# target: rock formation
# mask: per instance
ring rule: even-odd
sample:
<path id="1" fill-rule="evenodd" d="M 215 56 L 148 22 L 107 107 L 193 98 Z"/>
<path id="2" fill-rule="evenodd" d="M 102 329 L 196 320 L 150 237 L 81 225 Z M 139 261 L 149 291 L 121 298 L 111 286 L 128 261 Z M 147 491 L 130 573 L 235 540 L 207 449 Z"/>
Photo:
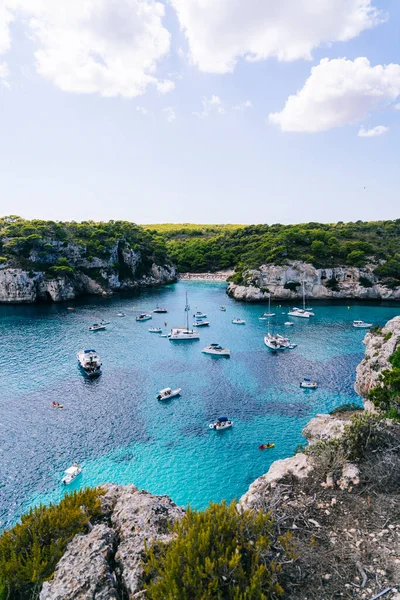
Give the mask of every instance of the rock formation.
<path id="1" fill-rule="evenodd" d="M 302 298 L 302 287 L 304 282 L 306 297 L 307 299 L 391 299 L 400 300 L 400 287 L 391 289 L 382 285 L 374 273 L 375 266 L 368 264 L 365 268 L 349 267 L 323 268 L 319 269 L 308 263 L 294 262 L 286 265 L 262 265 L 256 270 L 249 270 L 244 272 L 243 277 L 244 282 L 240 285 L 230 283 L 227 290 L 227 294 L 238 300 L 249 301 L 265 301 L 271 295 L 271 299 L 282 300 L 297 300 Z"/>

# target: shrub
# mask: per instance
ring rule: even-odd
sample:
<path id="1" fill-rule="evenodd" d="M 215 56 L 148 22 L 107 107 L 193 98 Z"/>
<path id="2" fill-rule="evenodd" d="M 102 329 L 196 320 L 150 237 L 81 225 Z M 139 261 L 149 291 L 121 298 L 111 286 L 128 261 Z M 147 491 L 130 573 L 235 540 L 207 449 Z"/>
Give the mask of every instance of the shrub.
<path id="1" fill-rule="evenodd" d="M 284 284 L 284 289 L 288 289 L 291 291 L 296 292 L 298 287 L 300 286 L 300 283 L 296 282 L 289 281 Z"/>
<path id="2" fill-rule="evenodd" d="M 237 272 L 236 272 L 228 278 L 228 282 L 234 283 L 234 284 L 238 285 L 242 285 L 246 282 L 244 282 L 243 273 L 239 271 Z"/>
<path id="3" fill-rule="evenodd" d="M 37 598 L 43 582 L 51 577 L 58 561 L 64 553 L 66 547 L 75 534 L 85 531 L 89 520 L 101 514 L 100 496 L 103 492 L 98 489 L 84 489 L 65 496 L 58 505 L 40 506 L 31 509 L 28 514 L 21 517 L 21 522 L 0 536 L 0 599 L 2 590 L 6 597 L 15 600 L 30 600 Z"/>
<path id="4" fill-rule="evenodd" d="M 373 287 L 374 284 L 367 278 L 363 276 L 360 276 L 359 279 L 359 283 L 362 287 L 367 288 L 369 288 Z"/>
<path id="5" fill-rule="evenodd" d="M 204 512 L 197 512 L 190 509 L 182 520 L 174 525 L 173 530 L 176 536 L 170 544 L 150 548 L 147 552 L 145 572 L 150 581 L 146 586 L 147 593 L 146 597 L 150 600 L 190 600 L 235 599 L 270 600 L 283 596 L 283 590 L 277 580 L 282 567 L 274 558 L 271 545 L 280 546 L 280 557 L 286 553 L 290 558 L 294 558 L 294 549 L 290 534 L 274 540 L 274 523 L 270 514 L 249 511 L 237 512 L 234 502 L 228 506 L 224 501 L 220 504 L 211 504 Z"/>
<path id="6" fill-rule="evenodd" d="M 326 281 L 325 286 L 333 291 L 339 291 L 339 283 L 335 276 Z"/>
<path id="7" fill-rule="evenodd" d="M 346 412 L 359 411 L 363 410 L 363 406 L 360 406 L 359 404 L 352 402 L 348 403 L 346 403 L 333 409 L 329 414 L 332 415 L 344 413 Z"/>
<path id="8" fill-rule="evenodd" d="M 391 339 L 392 335 L 392 332 L 389 332 L 385 335 L 384 340 L 385 342 Z"/>
<path id="9" fill-rule="evenodd" d="M 369 329 L 370 333 L 377 335 L 380 335 L 382 332 L 382 328 L 380 326 L 376 325 L 372 327 L 371 326 L 370 331 Z"/>
<path id="10" fill-rule="evenodd" d="M 388 359 L 389 361 L 392 365 L 394 369 L 400 369 L 400 346 Z"/>

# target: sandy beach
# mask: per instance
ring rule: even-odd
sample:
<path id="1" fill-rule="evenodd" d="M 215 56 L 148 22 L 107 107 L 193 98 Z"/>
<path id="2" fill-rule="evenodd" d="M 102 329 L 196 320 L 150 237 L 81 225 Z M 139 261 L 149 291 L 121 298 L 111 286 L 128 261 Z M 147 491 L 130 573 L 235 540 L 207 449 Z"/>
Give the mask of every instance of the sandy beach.
<path id="1" fill-rule="evenodd" d="M 179 279 L 183 280 L 200 281 L 208 281 L 223 282 L 227 281 L 227 278 L 235 272 L 232 270 L 223 270 L 225 271 L 220 271 L 213 273 L 179 273 Z"/>

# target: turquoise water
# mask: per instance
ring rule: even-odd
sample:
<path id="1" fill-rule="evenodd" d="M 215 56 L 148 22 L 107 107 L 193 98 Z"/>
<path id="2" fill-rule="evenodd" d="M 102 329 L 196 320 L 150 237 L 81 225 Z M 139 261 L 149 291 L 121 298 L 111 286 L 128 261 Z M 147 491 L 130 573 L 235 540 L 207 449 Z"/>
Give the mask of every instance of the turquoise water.
<path id="1" fill-rule="evenodd" d="M 400 312 L 395 305 L 361 305 L 315 304 L 315 319 L 293 319 L 296 325 L 285 330 L 298 347 L 281 355 L 270 354 L 262 342 L 267 323 L 258 319 L 266 306 L 242 304 L 226 297 L 224 284 L 183 282 L 165 288 L 146 291 L 132 298 L 90 299 L 74 303 L 75 311 L 68 311 L 66 305 L 0 306 L 0 457 L 0 527 L 10 524 L 32 504 L 59 500 L 66 491 L 59 483 L 64 469 L 76 460 L 84 465 L 84 473 L 68 489 L 96 485 L 103 482 L 131 483 L 157 494 L 168 494 L 179 504 L 204 508 L 209 501 L 230 500 L 243 494 L 254 479 L 267 471 L 272 461 L 292 455 L 296 445 L 304 441 L 300 431 L 312 416 L 358 398 L 353 389 L 356 366 L 362 357 L 364 331 L 351 328 L 352 319 L 365 319 L 381 325 Z M 148 332 L 149 326 L 183 324 L 186 290 L 192 310 L 206 311 L 212 326 L 200 330 L 201 341 L 175 343 Z M 95 347 L 103 360 L 103 375 L 95 380 L 84 379 L 77 366 L 76 353 L 82 347 Z M 231 359 L 215 358 L 200 353 L 203 346 L 216 341 L 231 349 Z M 182 397 L 163 404 L 156 400 L 157 391 L 166 386 L 183 388 Z M 168 307 L 168 315 L 154 315 L 152 321 L 135 323 L 136 312 L 150 310 L 158 304 Z M 223 414 L 234 420 L 234 428 L 224 432 L 210 431 L 207 424 Z M 299 382 L 304 376 L 315 378 L 320 384 L 317 391 L 299 389 Z M 277 330 L 283 331 L 288 307 L 275 305 Z M 103 318 L 112 321 L 105 332 L 90 333 L 87 326 Z M 277 443 L 273 450 L 259 451 L 257 445 L 270 441 Z M 63 402 L 65 410 L 54 410 L 49 406 L 54 399 Z M 233 317 L 245 318 L 246 326 L 231 325 Z M 120 309 L 126 313 L 125 319 L 115 317 Z M 225 313 L 218 309 L 223 303 L 228 307 Z"/>

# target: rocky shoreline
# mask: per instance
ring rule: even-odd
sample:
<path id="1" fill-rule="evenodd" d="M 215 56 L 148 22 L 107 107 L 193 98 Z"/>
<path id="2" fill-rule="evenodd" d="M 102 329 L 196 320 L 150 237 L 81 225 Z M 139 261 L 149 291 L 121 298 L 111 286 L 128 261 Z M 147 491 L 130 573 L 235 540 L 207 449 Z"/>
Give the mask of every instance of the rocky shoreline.
<path id="1" fill-rule="evenodd" d="M 287 265 L 261 265 L 259 269 L 244 271 L 241 283 L 229 283 L 227 290 L 228 295 L 238 300 L 249 302 L 259 302 L 268 300 L 269 296 L 274 300 L 297 301 L 302 298 L 304 284 L 305 295 L 308 300 L 335 300 L 346 299 L 369 300 L 400 300 L 400 286 L 392 288 L 384 285 L 374 273 L 375 265 L 368 265 L 364 268 L 350 267 L 324 268 L 317 269 L 312 264 L 295 261 Z"/>

